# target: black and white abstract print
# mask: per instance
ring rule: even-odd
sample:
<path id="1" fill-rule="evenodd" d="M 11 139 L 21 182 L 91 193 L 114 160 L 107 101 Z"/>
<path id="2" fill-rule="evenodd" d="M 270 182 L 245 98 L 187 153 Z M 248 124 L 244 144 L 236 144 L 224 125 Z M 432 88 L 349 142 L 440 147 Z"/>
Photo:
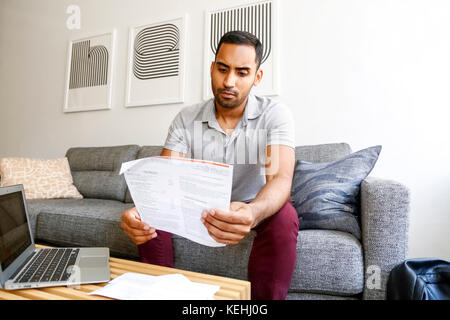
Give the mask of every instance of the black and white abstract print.
<path id="1" fill-rule="evenodd" d="M 70 72 L 70 78 L 69 89 L 73 89 L 90 87 L 107 85 L 108 75 L 108 62 L 109 54 L 107 48 L 101 45 L 90 47 L 90 39 L 72 44 L 72 54 Z"/>
<path id="2" fill-rule="evenodd" d="M 261 42 L 263 46 L 263 56 L 262 63 L 264 63 L 270 56 L 272 44 L 272 3 L 269 2 L 262 3 L 238 8 L 225 10 L 218 12 L 212 13 L 210 19 L 210 48 L 213 54 L 215 55 L 221 37 L 227 32 L 236 30 L 249 32 L 255 35 Z"/>
<path id="3" fill-rule="evenodd" d="M 180 53 L 180 32 L 177 26 L 170 23 L 145 28 L 138 33 L 135 38 L 134 45 L 133 73 L 137 79 L 146 80 L 170 77 L 175 77 L 179 75 Z"/>

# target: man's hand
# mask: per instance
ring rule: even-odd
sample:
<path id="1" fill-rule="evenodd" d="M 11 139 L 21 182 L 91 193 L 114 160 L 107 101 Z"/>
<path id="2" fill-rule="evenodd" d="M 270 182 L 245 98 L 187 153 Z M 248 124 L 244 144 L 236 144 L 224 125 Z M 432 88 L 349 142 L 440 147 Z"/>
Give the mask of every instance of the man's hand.
<path id="1" fill-rule="evenodd" d="M 238 244 L 251 230 L 255 225 L 255 220 L 251 205 L 241 202 L 232 202 L 230 205 L 230 211 L 226 211 L 217 209 L 206 210 L 202 212 L 202 221 L 213 239 L 220 243 L 227 244 Z"/>
<path id="2" fill-rule="evenodd" d="M 122 217 L 121 226 L 124 231 L 136 245 L 139 245 L 145 243 L 150 240 L 156 237 L 157 235 L 155 228 L 149 226 L 146 223 L 142 222 L 139 214 L 135 206 L 130 209 L 123 212 Z"/>

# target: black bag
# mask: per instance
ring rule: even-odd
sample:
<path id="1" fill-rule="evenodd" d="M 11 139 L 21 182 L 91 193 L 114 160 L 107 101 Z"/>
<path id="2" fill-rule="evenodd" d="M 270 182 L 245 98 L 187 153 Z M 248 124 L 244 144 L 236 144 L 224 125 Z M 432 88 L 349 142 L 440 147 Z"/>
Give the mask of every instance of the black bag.
<path id="1" fill-rule="evenodd" d="M 409 259 L 393 268 L 390 274 L 387 285 L 387 300 L 450 300 L 450 262 L 438 259 Z"/>

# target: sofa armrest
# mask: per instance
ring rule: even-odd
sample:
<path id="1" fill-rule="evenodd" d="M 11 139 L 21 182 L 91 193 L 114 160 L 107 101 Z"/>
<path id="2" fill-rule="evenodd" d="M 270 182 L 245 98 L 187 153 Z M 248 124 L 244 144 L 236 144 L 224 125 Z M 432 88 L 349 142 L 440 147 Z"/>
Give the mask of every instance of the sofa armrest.
<path id="1" fill-rule="evenodd" d="M 363 294 L 363 299 L 386 299 L 386 288 L 389 275 L 393 267 L 406 259 L 408 251 L 408 236 L 410 201 L 410 192 L 408 188 L 400 183 L 395 181 L 376 178 L 368 178 L 361 183 L 361 216 L 362 242 L 364 253 L 365 277 L 365 284 Z"/>

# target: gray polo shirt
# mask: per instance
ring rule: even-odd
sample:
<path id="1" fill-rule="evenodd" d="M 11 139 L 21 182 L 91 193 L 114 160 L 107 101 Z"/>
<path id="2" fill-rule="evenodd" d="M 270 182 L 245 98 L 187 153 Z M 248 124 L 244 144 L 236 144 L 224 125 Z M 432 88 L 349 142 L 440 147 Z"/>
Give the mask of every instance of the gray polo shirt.
<path id="1" fill-rule="evenodd" d="M 218 122 L 215 115 L 215 105 L 213 99 L 191 106 L 183 108 L 174 119 L 170 126 L 164 148 L 185 154 L 187 158 L 199 159 L 224 163 L 233 165 L 233 183 L 231 201 L 237 201 L 248 202 L 253 200 L 266 182 L 265 172 L 266 152 L 267 145 L 284 145 L 295 148 L 293 118 L 288 107 L 267 97 L 261 97 L 250 94 L 243 116 L 230 136 L 223 131 Z"/>

